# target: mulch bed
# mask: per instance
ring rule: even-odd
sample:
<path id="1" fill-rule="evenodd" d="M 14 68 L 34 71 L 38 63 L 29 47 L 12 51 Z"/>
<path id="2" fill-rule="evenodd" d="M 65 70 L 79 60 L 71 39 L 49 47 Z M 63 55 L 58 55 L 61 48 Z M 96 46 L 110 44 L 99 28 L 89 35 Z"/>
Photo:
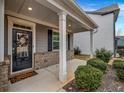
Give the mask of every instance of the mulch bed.
<path id="1" fill-rule="evenodd" d="M 84 55 L 80 54 L 82 55 L 77 55 L 73 56 L 77 59 L 84 60 L 89 60 L 90 58 L 90 56 L 88 55 Z"/>
<path id="2" fill-rule="evenodd" d="M 63 89 L 64 89 L 68 92 L 83 92 L 81 91 L 85 92 L 88 92 L 88 90 L 84 89 L 80 89 L 76 87 L 75 82 L 75 80 L 72 80 L 72 81 L 68 83 L 68 84 L 63 87 Z"/>
<path id="3" fill-rule="evenodd" d="M 10 81 L 12 84 L 25 79 L 36 75 L 39 74 L 34 71 L 30 71 L 32 72 L 28 72 L 17 75 L 11 78 L 10 77 Z"/>
<path id="4" fill-rule="evenodd" d="M 116 75 L 116 71 L 111 67 L 113 66 L 108 66 L 108 68 L 104 76 L 103 75 L 103 79 L 101 85 L 97 90 L 91 92 L 124 92 L 124 81 L 120 81 Z M 75 80 L 72 80 L 72 81 L 68 83 L 68 84 L 63 87 L 63 89 L 64 89 L 68 92 L 89 92 L 85 89 L 78 89 L 75 84 Z"/>

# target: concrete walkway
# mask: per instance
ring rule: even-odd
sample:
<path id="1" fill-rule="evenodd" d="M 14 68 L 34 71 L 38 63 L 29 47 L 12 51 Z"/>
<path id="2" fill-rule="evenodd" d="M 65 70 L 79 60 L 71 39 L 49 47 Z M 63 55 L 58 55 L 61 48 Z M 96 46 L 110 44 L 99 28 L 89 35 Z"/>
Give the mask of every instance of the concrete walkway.
<path id="1" fill-rule="evenodd" d="M 50 66 L 46 68 L 35 71 L 39 74 L 35 76 L 34 76 L 18 82 L 10 85 L 10 89 L 8 90 L 11 92 L 61 92 L 59 91 L 63 92 L 66 91 L 62 89 L 62 87 L 74 78 L 74 72 L 79 65 L 86 65 L 86 61 L 81 60 L 77 59 L 74 59 L 68 62 L 68 64 L 67 69 L 68 67 L 68 79 L 65 83 L 64 81 L 63 83 L 58 80 L 58 74 L 59 70 L 58 66 L 59 66 L 58 64 Z"/>

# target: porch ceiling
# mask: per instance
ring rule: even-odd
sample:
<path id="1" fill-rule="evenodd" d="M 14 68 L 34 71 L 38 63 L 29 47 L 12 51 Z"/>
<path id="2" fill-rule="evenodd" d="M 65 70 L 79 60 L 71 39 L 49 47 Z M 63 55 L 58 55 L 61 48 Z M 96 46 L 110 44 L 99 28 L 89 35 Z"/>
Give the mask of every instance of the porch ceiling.
<path id="1" fill-rule="evenodd" d="M 34 18 L 41 21 L 45 23 L 51 24 L 52 25 L 48 25 L 46 26 L 52 27 L 58 29 L 59 21 L 59 16 L 58 16 L 55 8 L 54 12 L 52 9 L 54 8 L 49 9 L 51 8 L 48 8 L 52 6 L 49 5 L 49 7 L 47 7 L 39 3 L 34 0 L 13 0 L 9 1 L 11 0 L 6 0 L 5 5 L 5 7 L 6 11 L 10 11 L 14 13 L 24 15 L 29 17 Z M 73 33 L 85 31 L 89 30 L 84 26 L 86 25 L 83 25 L 72 17 L 68 15 L 67 18 L 67 27 L 68 30 Z M 29 12 L 28 7 L 32 7 L 32 11 L 30 11 Z M 9 15 L 16 16 L 13 14 L 14 15 L 6 13 Z M 72 25 L 70 26 L 68 26 L 68 25 Z M 41 0 L 44 1 L 46 0 Z"/>

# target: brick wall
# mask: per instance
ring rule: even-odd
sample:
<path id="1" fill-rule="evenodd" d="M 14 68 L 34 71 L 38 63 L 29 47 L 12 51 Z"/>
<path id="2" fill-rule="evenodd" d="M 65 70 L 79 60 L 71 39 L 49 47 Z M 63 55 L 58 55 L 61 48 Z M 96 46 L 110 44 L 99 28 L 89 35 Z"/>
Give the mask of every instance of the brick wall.
<path id="1" fill-rule="evenodd" d="M 59 63 L 59 51 L 54 51 L 52 52 L 38 53 L 35 54 L 35 69 L 38 69 L 46 67 L 52 65 Z M 73 59 L 74 55 L 74 51 L 72 50 L 68 51 L 67 52 L 67 60 Z"/>
<path id="2" fill-rule="evenodd" d="M 0 92 L 8 91 L 9 84 L 8 75 L 8 71 L 9 63 L 5 62 L 0 62 Z"/>
<path id="3" fill-rule="evenodd" d="M 38 69 L 46 67 L 52 65 L 59 63 L 59 51 L 55 51 L 51 52 L 37 53 L 35 55 L 35 69 Z M 7 60 L 4 62 L 0 62 L 0 92 L 8 91 L 9 85 L 10 84 L 9 81 L 9 75 L 10 71 L 9 73 L 10 69 L 9 70 L 10 66 L 9 68 L 10 61 L 8 60 L 7 62 Z M 67 52 L 67 60 L 73 59 L 74 55 L 74 51 L 72 50 L 68 51 Z"/>

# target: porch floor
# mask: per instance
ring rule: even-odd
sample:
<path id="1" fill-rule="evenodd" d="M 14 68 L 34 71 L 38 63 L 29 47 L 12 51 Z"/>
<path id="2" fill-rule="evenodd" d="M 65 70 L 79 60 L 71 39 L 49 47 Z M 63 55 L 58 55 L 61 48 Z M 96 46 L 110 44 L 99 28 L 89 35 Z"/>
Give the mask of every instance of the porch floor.
<path id="1" fill-rule="evenodd" d="M 86 65 L 86 61 L 77 59 L 72 59 L 74 60 L 71 60 L 67 63 L 68 77 L 67 81 L 62 83 L 62 81 L 61 83 L 58 79 L 59 67 L 58 69 L 59 65 L 58 64 L 50 66 L 46 68 L 45 68 L 35 71 L 39 74 L 35 76 L 34 76 L 18 82 L 10 85 L 10 87 L 9 91 L 12 92 L 47 92 L 45 91 L 50 92 L 55 92 L 59 91 L 63 92 L 64 90 L 62 88 L 63 86 L 74 78 L 74 72 L 79 65 Z"/>

